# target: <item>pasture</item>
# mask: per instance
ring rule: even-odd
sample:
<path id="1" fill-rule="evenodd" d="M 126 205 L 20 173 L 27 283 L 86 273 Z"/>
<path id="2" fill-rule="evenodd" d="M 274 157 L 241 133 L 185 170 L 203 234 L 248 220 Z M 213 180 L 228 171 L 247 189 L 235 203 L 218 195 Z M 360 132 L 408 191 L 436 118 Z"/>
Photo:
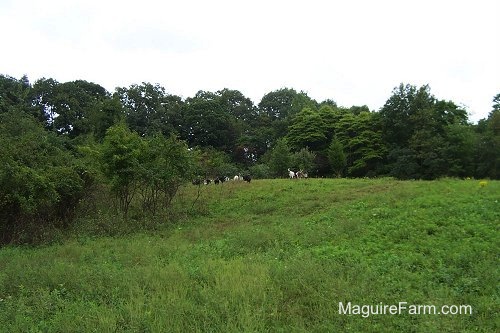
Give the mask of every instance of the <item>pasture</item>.
<path id="1" fill-rule="evenodd" d="M 478 180 L 398 181 L 391 179 L 276 179 L 226 183 L 201 187 L 200 197 L 193 206 L 198 211 L 150 231 L 144 230 L 116 237 L 95 236 L 74 232 L 58 243 L 37 247 L 5 247 L 0 249 L 0 332 L 360 332 L 499 332 L 499 260 L 500 182 L 492 181 L 480 186 Z M 363 305 L 396 305 L 400 302 L 419 305 L 471 305 L 473 314 L 449 315 L 400 313 L 363 316 L 359 314 L 339 314 L 339 302 Z M 190 205 L 197 193 L 197 186 L 188 185 L 174 204 L 181 208 Z"/>

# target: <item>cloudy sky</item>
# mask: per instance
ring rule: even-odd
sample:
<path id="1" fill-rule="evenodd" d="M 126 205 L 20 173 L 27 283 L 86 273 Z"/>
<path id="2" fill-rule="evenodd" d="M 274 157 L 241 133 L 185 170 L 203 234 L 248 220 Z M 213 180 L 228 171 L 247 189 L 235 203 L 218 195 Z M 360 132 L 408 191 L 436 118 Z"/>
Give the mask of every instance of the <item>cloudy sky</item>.
<path id="1" fill-rule="evenodd" d="M 1 36 L 0 73 L 18 78 L 26 73 L 32 82 L 41 77 L 53 78 L 61 82 L 81 79 L 98 83 L 112 92 L 115 87 L 144 82 L 159 83 L 170 93 L 186 97 L 192 96 L 199 90 L 214 91 L 227 88 L 239 90 L 257 104 L 265 93 L 285 87 L 302 90 L 318 101 L 330 98 L 342 106 L 367 105 L 373 110 L 378 110 L 390 96 L 393 88 L 402 82 L 417 85 L 429 84 L 434 95 L 467 107 L 472 121 L 486 117 L 491 110 L 493 96 L 500 93 L 500 0 L 419 0 L 415 1 L 389 0 L 302 0 L 205 1 L 187 0 L 167 1 L 61 0 L 0 0 L 0 31 Z"/>

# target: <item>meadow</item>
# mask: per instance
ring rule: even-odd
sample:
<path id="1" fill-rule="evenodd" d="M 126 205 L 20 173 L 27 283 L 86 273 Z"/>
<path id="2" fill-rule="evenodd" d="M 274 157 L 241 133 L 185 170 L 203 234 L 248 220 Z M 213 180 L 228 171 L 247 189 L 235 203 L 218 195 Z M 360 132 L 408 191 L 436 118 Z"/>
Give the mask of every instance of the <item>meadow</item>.
<path id="1" fill-rule="evenodd" d="M 500 182 L 492 181 L 480 185 L 478 180 L 399 181 L 386 179 L 359 179 L 255 180 L 250 183 L 230 182 L 202 187 L 199 198 L 195 201 L 197 187 L 190 185 L 183 188 L 174 205 L 179 210 L 190 206 L 196 213 L 181 215 L 156 227 L 113 236 L 92 236 L 90 227 L 80 226 L 57 242 L 37 247 L 7 246 L 0 249 L 0 332 L 434 332 L 496 332 L 500 331 L 499 310 Z M 366 305 L 407 303 L 418 305 L 471 305 L 472 314 L 443 315 L 431 314 L 359 315 L 339 314 L 339 302 Z M 81 224 L 96 222 L 82 219 Z"/>

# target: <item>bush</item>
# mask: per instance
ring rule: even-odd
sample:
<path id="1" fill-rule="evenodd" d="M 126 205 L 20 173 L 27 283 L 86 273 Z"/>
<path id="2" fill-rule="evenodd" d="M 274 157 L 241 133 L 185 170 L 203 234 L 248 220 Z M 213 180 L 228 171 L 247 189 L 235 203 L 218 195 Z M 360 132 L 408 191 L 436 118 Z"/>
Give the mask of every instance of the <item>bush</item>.
<path id="1" fill-rule="evenodd" d="M 253 178 L 260 179 L 265 179 L 272 178 L 272 174 L 270 169 L 268 165 L 264 164 L 259 164 L 254 166 L 250 167 L 249 171 Z"/>
<path id="2" fill-rule="evenodd" d="M 0 115 L 0 158 L 2 162 L 0 170 L 0 243 L 15 242 L 32 242 L 48 228 L 58 227 L 67 225 L 73 216 L 74 211 L 78 202 L 85 192 L 85 184 L 74 162 L 74 157 L 65 149 L 61 140 L 52 133 L 46 132 L 41 125 L 30 116 L 19 112 L 8 112 Z"/>

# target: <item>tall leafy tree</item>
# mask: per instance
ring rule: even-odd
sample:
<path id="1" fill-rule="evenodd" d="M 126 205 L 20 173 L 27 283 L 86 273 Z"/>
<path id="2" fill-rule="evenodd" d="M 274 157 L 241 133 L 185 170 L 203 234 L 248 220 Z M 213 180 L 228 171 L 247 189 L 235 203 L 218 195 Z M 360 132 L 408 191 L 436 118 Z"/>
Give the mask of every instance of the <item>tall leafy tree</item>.
<path id="1" fill-rule="evenodd" d="M 352 176 L 364 176 L 368 174 L 376 173 L 387 153 L 386 147 L 383 141 L 378 118 L 376 114 L 368 112 L 362 112 L 357 115 L 350 112 L 345 112 L 336 124 L 336 137 L 343 145 L 347 160 L 348 173 Z"/>
<path id="2" fill-rule="evenodd" d="M 333 171 L 337 177 L 341 177 L 344 170 L 347 164 L 347 160 L 346 156 L 344 152 L 344 148 L 342 144 L 338 139 L 334 138 L 328 148 L 328 154 L 327 154 L 329 162 Z"/>
<path id="3" fill-rule="evenodd" d="M 446 127 L 445 136 L 447 138 L 447 142 L 444 148 L 443 154 L 447 164 L 446 174 L 449 176 L 458 177 L 472 177 L 474 174 L 474 167 L 475 163 L 474 158 L 474 149 L 476 145 L 477 138 L 471 125 L 452 124 Z"/>
<path id="4" fill-rule="evenodd" d="M 181 137 L 186 140 L 190 146 L 200 146 L 205 147 L 210 146 L 221 150 L 230 153 L 234 146 L 237 138 L 237 131 L 229 113 L 222 107 L 220 99 L 218 95 L 211 92 L 199 91 L 194 97 L 186 99 L 186 104 L 183 117 L 183 130 Z"/>
<path id="5" fill-rule="evenodd" d="M 92 132 L 92 127 L 91 120 L 94 114 L 99 113 L 101 104 L 108 96 L 107 91 L 101 86 L 97 84 L 80 80 L 60 84 L 56 87 L 55 110 L 58 116 L 54 120 L 54 125 L 58 133 L 68 135 L 72 138 L 84 134 L 88 134 Z"/>
<path id="6" fill-rule="evenodd" d="M 132 200 L 136 196 L 140 179 L 140 171 L 141 159 L 145 146 L 139 135 L 131 131 L 124 122 L 122 122 L 108 129 L 102 147 L 101 160 L 103 172 L 110 183 L 113 192 L 118 202 L 118 206 L 127 219 L 128 213 Z"/>
<path id="7" fill-rule="evenodd" d="M 180 124 L 176 118 L 180 118 L 180 113 L 183 106 L 183 103 L 180 97 L 167 94 L 165 88 L 158 84 L 154 85 L 150 83 L 144 82 L 140 85 L 134 84 L 127 88 L 123 87 L 116 89 L 116 94 L 124 107 L 127 123 L 131 129 L 142 136 L 151 135 L 155 133 L 161 133 L 166 136 L 179 131 L 178 127 Z"/>
<path id="8" fill-rule="evenodd" d="M 154 136 L 148 137 L 144 143 L 138 170 L 139 184 L 139 191 L 141 198 L 143 211 L 155 214 L 161 207 L 165 208 L 169 207 L 180 186 L 192 177 L 194 170 L 194 162 L 193 157 L 185 143 L 173 135 L 167 138 L 160 134 L 155 134 Z"/>
<path id="9" fill-rule="evenodd" d="M 59 84 L 60 83 L 51 78 L 47 79 L 46 78 L 42 78 L 35 81 L 32 88 L 30 95 L 33 105 L 37 109 L 37 113 L 40 115 L 39 120 L 43 122 L 45 127 L 55 130 L 54 125 L 54 121 L 57 116 L 56 108 L 55 106 L 57 93 L 56 89 Z"/>
<path id="10" fill-rule="evenodd" d="M 335 129 L 338 123 L 344 114 L 348 113 L 348 110 L 342 108 L 338 108 L 336 105 L 326 104 L 323 102 L 321 107 L 319 108 L 318 112 L 324 124 L 324 133 L 327 142 L 331 142 L 335 134 Z"/>
<path id="11" fill-rule="evenodd" d="M 326 128 L 324 121 L 317 111 L 309 108 L 303 108 L 293 119 L 288 131 L 287 140 L 291 147 L 297 150 L 306 147 L 314 151 L 321 150 L 327 145 L 325 132 Z"/>
<path id="12" fill-rule="evenodd" d="M 258 114 L 257 109 L 251 100 L 243 95 L 240 91 L 236 90 L 225 89 L 218 91 L 217 90 L 216 94 L 219 98 L 220 103 L 222 108 L 230 115 L 235 119 L 251 126 L 255 121 Z"/>
<path id="13" fill-rule="evenodd" d="M 258 111 L 252 101 L 237 90 L 224 89 L 216 92 L 222 110 L 229 115 L 229 121 L 234 132 L 235 138 L 235 145 L 232 149 L 232 158 L 234 162 L 247 167 L 254 164 L 259 156 L 260 156 L 266 151 L 265 142 L 263 142 L 263 135 L 260 129 L 260 121 Z"/>
<path id="14" fill-rule="evenodd" d="M 426 85 L 419 88 L 408 84 L 401 84 L 394 89 L 392 95 L 386 102 L 380 111 L 382 126 L 384 137 L 390 145 L 401 146 L 406 146 L 414 131 L 416 125 L 415 120 L 415 116 L 419 111 L 432 108 L 435 102 L 435 98 L 430 93 L 430 88 Z"/>
<path id="15" fill-rule="evenodd" d="M 498 169 L 500 165 L 500 94 L 497 94 L 493 99 L 493 105 L 492 110 L 489 114 L 488 118 L 481 120 L 476 128 L 477 134 L 477 139 L 475 149 L 475 158 L 476 164 L 475 177 L 482 178 L 488 177 L 494 179 L 500 178 L 500 173 Z"/>
<path id="16" fill-rule="evenodd" d="M 313 109 L 317 108 L 317 102 L 312 99 L 304 92 L 297 93 L 294 89 L 284 88 L 265 94 L 258 105 L 260 114 L 266 117 L 269 121 L 268 126 L 272 129 L 273 135 L 273 144 L 276 139 L 283 137 L 287 134 L 288 127 L 293 116 L 300 112 L 302 109 L 307 107 Z"/>
<path id="17" fill-rule="evenodd" d="M 291 167 L 292 157 L 289 146 L 284 138 L 278 140 L 272 150 L 271 150 L 268 164 L 271 171 L 275 176 L 280 177 L 286 176 L 288 173 L 287 169 Z"/>
<path id="18" fill-rule="evenodd" d="M 14 110 L 29 113 L 31 113 L 39 118 L 40 115 L 36 114 L 33 109 L 30 102 L 29 96 L 31 89 L 31 85 L 28 80 L 27 76 L 23 76 L 19 81 L 13 77 L 4 75 L 0 75 L 0 113 L 3 113 Z"/>
<path id="19" fill-rule="evenodd" d="M 47 79 L 43 78 L 36 81 L 30 93 L 32 104 L 38 111 L 38 114 L 41 114 L 47 128 L 52 130 L 59 134 L 65 135 L 71 138 L 92 133 L 100 126 L 99 121 L 101 118 L 100 114 L 103 110 L 103 105 L 109 97 L 109 93 L 100 85 L 82 80 L 60 83 L 53 79 Z"/>
<path id="20" fill-rule="evenodd" d="M 427 85 L 418 89 L 414 86 L 401 84 L 398 88 L 394 89 L 393 94 L 380 111 L 381 127 L 390 150 L 388 157 L 389 168 L 394 176 L 402 178 L 423 178 L 430 179 L 453 173 L 449 171 L 451 162 L 458 168 L 455 158 L 453 162 L 446 156 L 451 154 L 452 150 L 459 151 L 458 142 L 452 142 L 456 138 L 453 131 L 448 130 L 450 126 L 461 125 L 467 125 L 467 112 L 450 101 L 440 101 L 430 94 L 430 89 Z"/>

